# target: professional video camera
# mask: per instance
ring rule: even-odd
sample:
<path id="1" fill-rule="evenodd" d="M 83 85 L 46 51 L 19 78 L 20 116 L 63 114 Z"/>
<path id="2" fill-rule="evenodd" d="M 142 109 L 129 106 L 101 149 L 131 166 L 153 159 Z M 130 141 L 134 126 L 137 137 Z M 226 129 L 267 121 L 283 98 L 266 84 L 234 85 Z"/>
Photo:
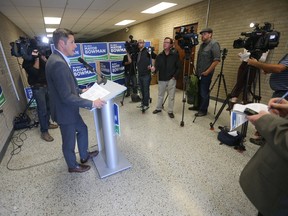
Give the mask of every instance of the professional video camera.
<path id="1" fill-rule="evenodd" d="M 271 23 L 265 21 L 264 26 L 260 27 L 259 28 L 259 24 L 255 24 L 254 26 L 254 30 L 251 32 L 242 32 L 240 36 L 244 36 L 244 38 L 240 38 L 234 41 L 233 44 L 233 48 L 244 48 L 250 52 L 251 53 L 251 57 L 258 59 L 260 58 L 263 53 L 278 46 L 279 43 L 280 33 L 281 32 L 275 31 L 271 28 Z"/>
<path id="2" fill-rule="evenodd" d="M 175 39 L 178 40 L 178 45 L 183 49 L 187 51 L 192 49 L 191 48 L 199 44 L 198 38 L 198 34 L 194 33 L 194 27 L 192 26 L 191 25 L 190 32 L 187 31 L 189 30 L 185 27 L 180 27 L 180 28 L 179 32 L 176 32 L 176 34 Z"/>
<path id="3" fill-rule="evenodd" d="M 125 44 L 125 48 L 129 54 L 137 54 L 139 51 L 137 40 L 133 40 L 133 36 L 131 34 L 129 37 L 130 41 L 126 41 Z"/>
<path id="4" fill-rule="evenodd" d="M 10 42 L 11 50 L 11 55 L 17 57 L 21 57 L 25 60 L 29 60 L 27 61 L 33 60 L 32 52 L 33 50 L 37 50 L 39 54 L 37 55 L 43 55 L 47 57 L 51 54 L 51 50 L 49 44 L 47 43 L 42 42 L 39 37 L 35 37 L 34 39 L 31 39 L 23 37 L 19 37 L 19 39 L 14 42 Z"/>

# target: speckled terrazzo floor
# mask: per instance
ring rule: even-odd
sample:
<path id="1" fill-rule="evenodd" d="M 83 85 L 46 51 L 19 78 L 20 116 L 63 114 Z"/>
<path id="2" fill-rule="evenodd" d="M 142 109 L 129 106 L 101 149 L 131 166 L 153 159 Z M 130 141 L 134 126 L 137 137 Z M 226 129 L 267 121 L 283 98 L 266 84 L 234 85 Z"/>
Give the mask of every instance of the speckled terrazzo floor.
<path id="1" fill-rule="evenodd" d="M 92 161 L 87 162 L 93 167 L 87 172 L 80 174 L 69 174 L 61 150 L 61 138 L 59 129 L 49 131 L 55 139 L 52 143 L 43 142 L 39 136 L 39 128 L 34 128 L 27 131 L 21 137 L 24 141 L 19 154 L 14 155 L 8 166 L 12 171 L 7 169 L 7 163 L 14 145 L 10 144 L 0 166 L 0 177 L 1 181 L 0 190 L 0 215 L 24 215 L 99 216 L 155 216 L 219 216 L 254 216 L 257 211 L 242 192 L 238 181 L 241 170 L 256 151 L 258 147 L 248 142 L 245 143 L 247 151 L 240 153 L 231 148 L 219 144 L 217 140 L 218 125 L 229 125 L 229 116 L 227 110 L 223 112 L 215 125 L 215 131 L 211 131 L 209 123 L 214 121 L 214 101 L 211 101 L 208 115 L 193 122 L 195 112 L 189 111 L 186 103 L 184 120 L 185 126 L 180 128 L 182 109 L 182 91 L 177 90 L 174 113 L 176 118 L 170 119 L 166 111 L 155 115 L 151 113 L 156 108 L 157 94 L 157 85 L 152 85 L 151 90 L 152 102 L 148 111 L 144 114 L 135 107 L 139 104 L 132 103 L 125 97 L 124 106 L 120 106 L 121 134 L 117 139 L 119 149 L 132 165 L 132 168 L 100 180 L 97 170 Z M 97 149 L 92 113 L 86 110 L 82 110 L 82 115 L 89 129 L 90 150 Z M 253 128 L 249 125 L 248 136 L 252 136 Z M 222 104 L 217 103 L 217 111 Z M 119 102 L 121 97 L 114 101 Z"/>

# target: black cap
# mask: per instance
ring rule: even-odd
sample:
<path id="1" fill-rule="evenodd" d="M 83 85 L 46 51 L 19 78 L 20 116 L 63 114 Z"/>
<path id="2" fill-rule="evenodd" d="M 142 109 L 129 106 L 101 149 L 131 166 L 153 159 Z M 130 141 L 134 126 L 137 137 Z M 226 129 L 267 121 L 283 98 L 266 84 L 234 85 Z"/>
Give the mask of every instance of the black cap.
<path id="1" fill-rule="evenodd" d="M 212 33 L 213 33 L 213 30 L 210 28 L 205 28 L 201 30 L 200 33 L 201 34 L 205 32 Z"/>

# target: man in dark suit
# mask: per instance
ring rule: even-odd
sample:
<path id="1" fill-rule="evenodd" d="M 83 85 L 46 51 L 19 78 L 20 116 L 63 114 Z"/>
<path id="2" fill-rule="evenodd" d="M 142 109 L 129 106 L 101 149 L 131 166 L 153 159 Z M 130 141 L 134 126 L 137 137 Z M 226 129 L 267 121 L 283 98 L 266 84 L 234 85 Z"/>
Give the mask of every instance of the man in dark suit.
<path id="1" fill-rule="evenodd" d="M 78 95 L 84 91 L 79 89 L 74 75 L 70 68 L 70 62 L 67 56 L 73 56 L 76 46 L 73 32 L 67 29 L 60 28 L 53 31 L 53 42 L 55 46 L 55 51 L 49 58 L 46 65 L 46 75 L 50 97 L 51 118 L 59 124 L 62 137 L 62 149 L 66 163 L 67 163 L 69 172 L 84 172 L 90 169 L 90 165 L 84 165 L 88 160 L 90 158 L 95 157 L 98 153 L 98 151 L 88 152 L 88 132 L 87 127 L 79 113 L 79 107 L 89 109 L 96 108 L 100 108 L 106 103 L 99 99 L 92 101 L 84 99 Z M 81 161 L 82 165 L 76 161 L 75 150 L 75 144 L 76 138 Z"/>

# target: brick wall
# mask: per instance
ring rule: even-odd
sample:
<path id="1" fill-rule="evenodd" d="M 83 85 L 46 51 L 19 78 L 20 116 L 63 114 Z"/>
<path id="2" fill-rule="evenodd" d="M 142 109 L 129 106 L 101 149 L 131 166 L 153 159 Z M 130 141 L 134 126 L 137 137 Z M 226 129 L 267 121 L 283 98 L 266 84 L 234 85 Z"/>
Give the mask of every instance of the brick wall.
<path id="1" fill-rule="evenodd" d="M 223 66 L 223 72 L 229 94 L 235 85 L 237 72 L 240 63 L 237 54 L 244 49 L 233 49 L 233 41 L 239 38 L 241 32 L 250 32 L 252 29 L 248 26 L 252 22 L 260 23 L 262 27 L 265 21 L 274 24 L 274 29 L 281 32 L 280 43 L 276 49 L 270 51 L 267 61 L 269 63 L 277 63 L 284 54 L 287 53 L 288 39 L 288 16 L 287 12 L 288 4 L 288 0 L 278 0 L 274 1 L 266 0 L 257 0 L 253 1 L 247 0 L 236 1 L 228 0 L 211 0 L 209 13 L 209 17 L 207 21 L 209 27 L 213 28 L 214 32 L 213 38 L 220 43 L 221 49 L 225 48 L 229 50 Z M 173 31 L 174 27 L 195 23 L 198 23 L 198 33 L 206 24 L 206 20 L 208 1 L 204 1 L 188 7 L 159 17 L 133 26 L 129 27 L 129 32 L 125 33 L 124 29 L 110 35 L 97 39 L 100 41 L 111 41 L 128 40 L 128 36 L 131 34 L 137 39 L 142 38 L 150 40 L 154 38 L 160 39 L 159 50 L 163 50 L 161 42 L 165 36 L 173 37 Z M 269 85 L 269 75 L 265 75 L 261 74 L 261 94 L 262 98 L 261 102 L 267 103 L 271 96 L 272 92 Z M 220 89 L 220 98 L 225 99 L 226 97 L 222 81 Z M 213 83 L 219 73 L 221 68 L 221 63 L 216 68 L 212 83 Z M 213 89 L 211 96 L 216 96 L 218 83 Z M 199 47 L 200 46 L 196 46 L 196 54 Z"/>
<path id="2" fill-rule="evenodd" d="M 2 14 L 0 12 L 0 28 L 1 30 L 0 35 L 0 39 L 4 52 L 6 58 L 19 96 L 20 101 L 17 98 L 6 66 L 2 52 L 0 54 L 0 85 L 3 91 L 4 95 L 6 99 L 6 103 L 2 106 L 3 112 L 0 116 L 0 163 L 5 150 L 4 148 L 9 136 L 11 135 L 13 126 L 12 125 L 13 120 L 20 112 L 24 110 L 26 103 L 23 87 L 21 75 L 22 71 L 20 66 L 18 65 L 22 63 L 22 59 L 17 59 L 20 61 L 18 62 L 16 57 L 11 56 L 10 51 L 10 47 L 9 43 L 16 40 L 21 36 L 24 36 L 24 33 Z"/>

